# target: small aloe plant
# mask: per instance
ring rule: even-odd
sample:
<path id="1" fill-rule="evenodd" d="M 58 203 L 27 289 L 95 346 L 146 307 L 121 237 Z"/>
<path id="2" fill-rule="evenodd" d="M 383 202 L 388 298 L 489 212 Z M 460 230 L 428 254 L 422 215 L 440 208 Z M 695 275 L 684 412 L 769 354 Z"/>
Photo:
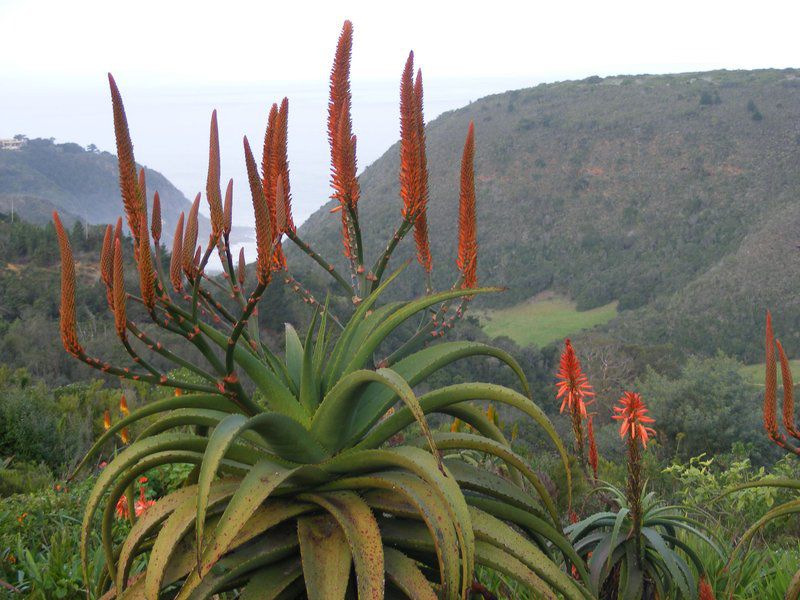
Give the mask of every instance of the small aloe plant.
<path id="1" fill-rule="evenodd" d="M 639 393 L 626 392 L 614 408 L 614 419 L 621 421 L 620 436 L 626 438 L 628 475 L 626 489 L 620 490 L 611 484 L 599 483 L 593 491 L 604 495 L 615 509 L 598 512 L 568 527 L 567 532 L 579 555 L 585 557 L 590 574 L 591 588 L 600 598 L 633 600 L 674 597 L 707 600 L 714 598 L 705 577 L 705 567 L 698 556 L 679 534 L 691 536 L 710 545 L 713 550 L 723 557 L 722 551 L 704 524 L 692 516 L 685 507 L 664 505 L 657 500 L 654 493 L 647 493 L 641 472 L 641 454 L 654 430 L 648 425 L 654 423 Z"/>
<path id="2" fill-rule="evenodd" d="M 770 440 L 787 453 L 800 456 L 800 426 L 796 423 L 794 399 L 794 384 L 790 364 L 782 345 L 774 336 L 771 314 L 767 311 L 766 320 L 765 345 L 765 391 L 763 405 L 764 426 Z M 736 557 L 752 543 L 754 536 L 770 522 L 790 516 L 800 514 L 800 497 L 773 507 L 747 529 L 732 552 L 728 565 L 732 564 Z M 763 479 L 735 486 L 724 492 L 727 494 L 753 487 L 772 487 L 800 492 L 800 480 L 788 478 L 770 477 Z M 798 600 L 800 596 L 800 569 L 793 576 L 785 593 L 786 600 Z M 777 363 L 780 363 L 783 390 L 782 411 L 782 424 L 786 434 L 780 430 L 777 414 L 778 401 L 777 396 L 778 383 L 777 378 Z M 732 588 L 741 576 L 738 572 L 728 586 Z M 776 360 L 776 347 L 778 356 Z"/>
<path id="3" fill-rule="evenodd" d="M 331 600 L 348 597 L 468 598 L 478 563 L 518 580 L 544 598 L 590 599 L 586 567 L 563 533 L 553 500 L 536 474 L 511 448 L 504 434 L 472 401 L 489 401 L 514 407 L 535 421 L 551 438 L 569 474 L 566 451 L 543 412 L 532 402 L 522 367 L 506 352 L 480 343 L 452 341 L 431 345 L 466 308 L 469 298 L 496 288 L 476 288 L 477 254 L 473 165 L 474 131 L 470 125 L 462 162 L 459 226 L 458 282 L 449 290 L 408 301 L 382 302 L 383 293 L 403 267 L 384 277 L 393 249 L 413 229 L 420 266 L 431 273 L 426 221 L 427 177 L 422 110 L 422 80 L 409 56 L 401 83 L 401 220 L 396 233 L 370 270 L 365 268 L 358 212 L 359 194 L 350 108 L 349 65 L 353 26 L 344 23 L 331 76 L 328 130 L 332 154 L 332 183 L 342 222 L 342 240 L 351 271 L 348 279 L 301 240 L 293 224 L 286 149 L 288 102 L 273 106 L 269 116 L 260 171 L 245 137 L 244 148 L 257 236 L 256 280 L 248 295 L 243 255 L 236 270 L 230 247 L 232 184 L 222 201 L 216 112 L 212 117 L 207 193 L 212 231 L 206 250 L 197 247 L 199 194 L 187 218 L 178 220 L 168 274 L 162 273 L 160 204 L 156 194 L 149 221 L 144 176 L 137 173 L 121 95 L 110 77 L 123 199 L 139 277 L 140 297 L 125 292 L 122 223 L 107 228 L 100 268 L 119 337 L 134 364 L 123 368 L 89 356 L 77 337 L 74 307 L 75 269 L 67 236 L 55 215 L 62 259 L 61 333 L 66 349 L 78 359 L 110 375 L 176 388 L 182 393 L 141 406 L 108 428 L 77 469 L 87 465 L 115 435 L 132 427 L 140 432 L 100 473 L 86 508 L 82 529 L 82 559 L 86 571 L 91 531 L 99 520 L 107 574 L 96 592 L 106 598 L 205 598 L 231 590 L 241 598 L 303 598 Z M 262 342 L 252 316 L 268 284 L 279 277 L 302 292 L 315 311 L 303 338 L 287 324 L 284 356 L 277 356 Z M 195 465 L 181 487 L 142 511 L 121 546 L 112 537 L 115 506 L 125 494 L 130 502 L 135 481 L 153 467 L 175 463 Z M 352 315 L 340 320 L 290 276 L 281 244 L 284 235 L 325 269 L 353 302 Z M 497 358 L 517 374 L 520 391 L 488 383 L 459 383 L 417 395 L 413 389 L 432 373 L 457 360 L 476 356 Z M 387 356 L 379 353 L 400 325 L 421 312 L 425 317 L 415 334 Z M 479 451 L 503 461 L 507 478 L 481 469 L 460 458 L 463 450 Z M 471 433 L 431 431 L 426 416 L 443 412 L 471 426 Z M 162 341 L 129 318 L 125 305 L 136 301 L 167 336 Z M 160 371 L 145 356 L 149 351 L 169 360 L 194 377 L 191 382 Z M 216 250 L 226 273 L 224 282 L 206 276 L 205 264 Z M 201 365 L 168 348 L 177 341 L 189 345 L 207 363 Z M 213 293 L 219 288 L 231 296 L 222 302 Z"/>

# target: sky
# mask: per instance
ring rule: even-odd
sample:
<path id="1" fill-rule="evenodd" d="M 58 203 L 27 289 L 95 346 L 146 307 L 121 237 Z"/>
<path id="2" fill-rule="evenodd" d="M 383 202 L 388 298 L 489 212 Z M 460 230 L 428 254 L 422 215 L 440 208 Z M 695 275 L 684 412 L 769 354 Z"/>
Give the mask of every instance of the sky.
<path id="1" fill-rule="evenodd" d="M 600 75 L 680 72 L 701 70 L 800 67 L 800 49 L 796 33 L 800 2 L 715 0 L 510 2 L 504 1 L 306 2 L 141 0 L 134 3 L 103 0 L 0 0 L 0 138 L 22 133 L 32 137 L 50 137 L 114 151 L 106 73 L 113 72 L 125 99 L 138 161 L 162 172 L 190 198 L 203 186 L 210 109 L 219 108 L 224 174 L 243 182 L 241 136 L 247 133 L 257 146 L 269 105 L 286 94 L 290 100 L 290 156 L 298 222 L 327 199 L 327 151 L 325 135 L 325 93 L 333 52 L 343 19 L 353 20 L 355 31 L 352 69 L 355 132 L 359 135 L 360 168 L 377 159 L 398 137 L 397 85 L 408 50 L 413 49 L 426 83 L 427 119 L 487 94 L 554 81 Z M 246 206 L 238 206 L 236 221 L 247 222 Z"/>

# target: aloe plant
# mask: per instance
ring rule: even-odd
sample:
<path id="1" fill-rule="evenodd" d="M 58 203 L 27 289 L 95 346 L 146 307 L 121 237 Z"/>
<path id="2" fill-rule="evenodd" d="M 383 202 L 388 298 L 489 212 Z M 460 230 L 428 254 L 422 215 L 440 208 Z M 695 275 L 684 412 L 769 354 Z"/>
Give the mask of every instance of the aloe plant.
<path id="1" fill-rule="evenodd" d="M 142 296 L 125 293 L 121 225 L 108 229 L 100 268 L 119 337 L 134 364 L 123 368 L 89 356 L 77 337 L 74 309 L 75 271 L 69 241 L 55 215 L 62 258 L 61 332 L 65 348 L 78 359 L 109 374 L 176 388 L 183 393 L 142 406 L 110 425 L 78 467 L 86 465 L 123 431 L 140 431 L 101 471 L 87 504 L 82 529 L 82 560 L 86 570 L 91 535 L 99 520 L 107 576 L 96 591 L 107 598 L 206 598 L 231 589 L 246 598 L 467 598 L 478 563 L 514 579 L 545 598 L 589 599 L 587 568 L 564 535 L 554 503 L 541 481 L 474 401 L 491 401 L 518 409 L 547 432 L 569 473 L 566 452 L 548 419 L 533 401 L 521 366 L 508 353 L 480 343 L 452 341 L 433 344 L 465 310 L 471 297 L 497 289 L 476 287 L 475 201 L 473 168 L 474 130 L 470 127 L 462 161 L 459 228 L 459 280 L 451 289 L 408 301 L 383 301 L 385 291 L 406 266 L 384 278 L 394 247 L 414 228 L 419 264 L 429 274 L 431 263 L 424 220 L 427 188 L 420 73 L 414 81 L 411 55 L 404 71 L 401 88 L 401 224 L 371 270 L 366 270 L 357 209 L 359 196 L 350 110 L 349 63 L 352 26 L 344 25 L 332 71 L 329 118 L 334 196 L 339 202 L 344 250 L 351 271 L 348 279 L 300 239 L 292 221 L 286 142 L 288 102 L 272 106 L 260 173 L 246 138 L 244 148 L 255 219 L 257 244 L 256 279 L 248 296 L 243 256 L 236 270 L 229 242 L 232 184 L 222 204 L 216 112 L 212 117 L 207 193 L 213 229 L 205 251 L 197 247 L 199 194 L 187 218 L 178 221 L 168 277 L 161 269 L 159 204 L 156 196 L 148 230 L 147 193 L 143 176 L 137 176 L 121 95 L 110 77 L 122 191 Z M 304 337 L 287 324 L 284 356 L 278 356 L 260 341 L 253 315 L 267 285 L 279 277 L 300 291 L 314 310 Z M 150 468 L 173 463 L 196 465 L 179 489 L 158 500 L 137 518 L 121 546 L 113 543 L 114 506 L 124 494 L 131 502 L 133 482 Z M 347 319 L 335 317 L 326 302 L 320 305 L 290 274 L 281 244 L 284 235 L 329 272 L 353 303 Z M 519 377 L 519 391 L 489 383 L 465 383 L 414 393 L 432 373 L 458 360 L 478 356 L 501 360 Z M 435 412 L 450 415 L 472 426 L 474 433 L 432 432 L 426 418 Z M 462 450 L 478 451 L 504 462 L 507 478 L 482 470 L 462 459 Z M 135 300 L 169 337 L 162 341 L 127 317 L 126 305 Z M 195 377 L 195 383 L 172 377 L 147 361 L 146 352 L 159 354 Z M 388 354 L 382 351 L 401 324 L 422 314 L 418 331 Z M 226 272 L 224 283 L 205 275 L 205 264 L 216 249 Z M 170 348 L 175 341 L 190 345 L 206 364 L 188 360 Z M 226 288 L 234 302 L 218 300 L 213 291 Z"/>
<path id="2" fill-rule="evenodd" d="M 765 347 L 765 391 L 763 405 L 764 426 L 770 440 L 787 453 L 800 456 L 800 430 L 795 419 L 794 394 L 794 384 L 789 361 L 779 340 L 775 338 L 772 326 L 771 314 L 767 311 L 766 320 Z M 731 554 L 729 565 L 738 557 L 741 552 L 749 547 L 758 532 L 771 522 L 800 513 L 800 497 L 773 507 L 745 531 Z M 788 478 L 771 477 L 735 486 L 726 490 L 725 494 L 756 487 L 771 487 L 800 492 L 800 480 Z M 780 362 L 783 389 L 782 412 L 782 424 L 786 434 L 779 429 L 777 414 L 777 362 Z M 800 569 L 793 576 L 787 587 L 785 594 L 786 600 L 798 600 L 800 596 Z M 729 583 L 727 592 L 733 590 L 742 574 L 738 573 Z M 776 347 L 778 356 L 776 360 Z"/>
<path id="3" fill-rule="evenodd" d="M 627 440 L 627 458 L 628 474 L 626 490 L 622 491 L 610 484 L 597 484 L 592 493 L 602 494 L 612 509 L 599 512 L 569 526 L 566 530 L 578 554 L 586 559 L 590 575 L 591 588 L 600 598 L 633 600 L 674 597 L 705 600 L 710 590 L 704 576 L 705 570 L 702 560 L 682 536 L 691 536 L 708 545 L 722 557 L 722 551 L 707 527 L 684 507 L 663 505 L 652 492 L 647 494 L 641 475 L 641 452 L 655 431 L 648 425 L 654 422 L 639 394 L 627 391 L 614 408 L 614 419 L 621 421 L 620 437 Z"/>

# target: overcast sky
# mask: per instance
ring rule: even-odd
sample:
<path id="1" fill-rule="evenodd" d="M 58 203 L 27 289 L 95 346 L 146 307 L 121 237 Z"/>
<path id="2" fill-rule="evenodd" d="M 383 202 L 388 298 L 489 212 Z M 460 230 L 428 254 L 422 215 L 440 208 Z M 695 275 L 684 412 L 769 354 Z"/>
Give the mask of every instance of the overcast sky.
<path id="1" fill-rule="evenodd" d="M 328 70 L 332 45 L 345 17 L 354 21 L 356 36 L 353 78 L 394 80 L 396 67 L 412 47 L 423 62 L 428 77 L 532 77 L 543 80 L 610 74 L 740 68 L 800 66 L 797 32 L 800 3 L 785 1 L 614 1 L 441 1 L 435 0 L 320 2 L 138 0 L 134 3 L 109 0 L 0 0 L 0 72 L 7 78 L 47 78 L 74 85 L 108 70 L 127 82 L 221 82 L 306 81 L 319 79 Z"/>

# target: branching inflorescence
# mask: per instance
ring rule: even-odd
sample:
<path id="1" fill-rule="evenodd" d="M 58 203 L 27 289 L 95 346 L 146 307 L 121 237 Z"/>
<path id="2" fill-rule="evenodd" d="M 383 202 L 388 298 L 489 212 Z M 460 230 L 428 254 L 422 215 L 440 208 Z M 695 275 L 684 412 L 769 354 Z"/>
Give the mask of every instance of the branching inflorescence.
<path id="1" fill-rule="evenodd" d="M 212 229 L 205 247 L 198 243 L 200 193 L 196 196 L 187 215 L 181 212 L 176 223 L 168 269 L 161 271 L 161 207 L 158 192 L 153 195 L 150 218 L 144 169 L 137 171 L 122 95 L 113 77 L 109 75 L 118 156 L 121 194 L 139 278 L 139 296 L 125 292 L 122 268 L 125 246 L 121 220 L 106 229 L 99 268 L 118 335 L 135 364 L 120 368 L 88 355 L 78 340 L 74 311 L 75 273 L 69 242 L 56 214 L 54 218 L 62 256 L 61 334 L 66 351 L 89 365 L 115 376 L 201 392 L 221 391 L 252 414 L 258 409 L 239 381 L 236 356 L 243 353 L 271 360 L 270 352 L 259 340 L 258 328 L 251 318 L 275 272 L 310 304 L 324 309 L 289 272 L 281 242 L 284 235 L 327 271 L 356 305 L 380 284 L 395 248 L 413 227 L 418 261 L 425 271 L 428 293 L 432 293 L 430 275 L 432 268 L 426 212 L 428 198 L 421 71 L 414 72 L 413 52 L 409 55 L 400 84 L 401 161 L 400 176 L 401 222 L 371 270 L 366 270 L 358 211 L 360 193 L 356 165 L 356 138 L 353 132 L 349 75 L 353 28 L 348 20 L 341 31 L 331 72 L 328 114 L 328 136 L 331 152 L 331 183 L 337 211 L 341 213 L 343 249 L 351 268 L 349 280 L 300 238 L 293 220 L 287 147 L 289 106 L 287 97 L 269 110 L 260 166 L 246 137 L 243 142 L 257 240 L 256 283 L 249 294 L 245 291 L 244 257 L 241 251 L 235 264 L 230 243 L 233 184 L 231 180 L 222 199 L 218 119 L 216 109 L 211 116 L 206 196 Z M 473 165 L 474 127 L 470 123 L 462 161 L 459 224 L 458 267 L 462 277 L 455 287 L 466 290 L 476 287 L 477 251 Z M 165 342 L 152 340 L 140 326 L 129 320 L 126 305 L 130 300 L 142 304 L 156 326 L 196 348 L 210 363 L 206 370 L 191 365 L 166 348 Z M 431 337 L 443 334 L 463 311 L 468 294 L 454 316 L 447 318 L 449 302 L 442 303 L 401 353 L 412 350 Z M 142 341 L 146 350 L 158 354 L 201 376 L 204 384 L 172 379 L 149 363 L 131 339 Z M 229 298 L 217 298 L 216 293 L 224 287 L 205 273 L 213 250 L 218 251 Z M 238 303 L 238 314 L 228 306 L 230 297 Z"/>

